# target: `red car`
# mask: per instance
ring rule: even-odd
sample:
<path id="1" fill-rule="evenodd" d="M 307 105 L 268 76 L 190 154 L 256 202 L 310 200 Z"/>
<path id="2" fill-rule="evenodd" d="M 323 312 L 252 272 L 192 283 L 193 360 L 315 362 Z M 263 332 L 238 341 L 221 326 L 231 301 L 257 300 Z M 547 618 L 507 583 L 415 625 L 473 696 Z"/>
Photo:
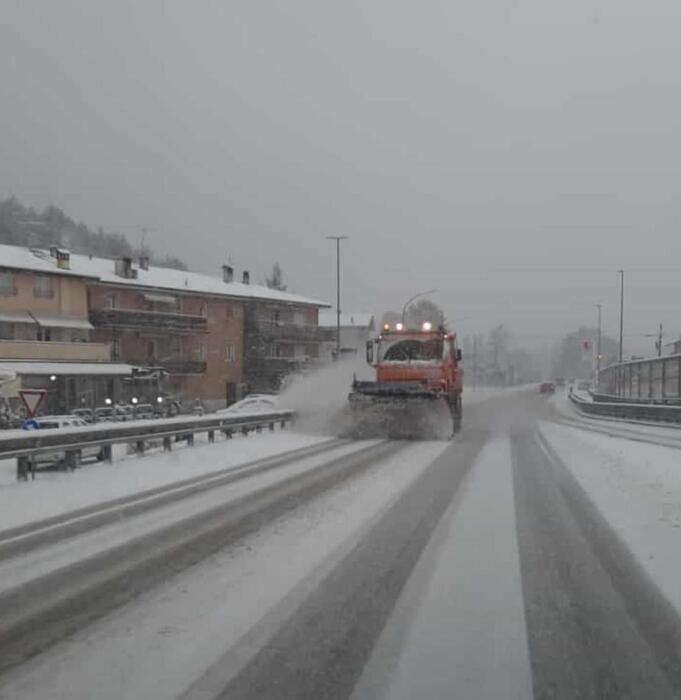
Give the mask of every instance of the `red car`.
<path id="1" fill-rule="evenodd" d="M 539 392 L 542 394 L 553 394 L 555 391 L 555 387 L 554 383 L 550 382 L 542 382 L 539 387 Z"/>

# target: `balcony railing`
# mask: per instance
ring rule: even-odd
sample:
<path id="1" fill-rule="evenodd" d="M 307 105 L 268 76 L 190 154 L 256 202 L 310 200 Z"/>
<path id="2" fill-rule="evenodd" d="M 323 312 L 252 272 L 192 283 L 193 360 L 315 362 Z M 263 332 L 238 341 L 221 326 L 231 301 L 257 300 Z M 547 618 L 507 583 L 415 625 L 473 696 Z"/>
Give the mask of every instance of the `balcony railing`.
<path id="1" fill-rule="evenodd" d="M 110 361 L 111 357 L 110 345 L 103 343 L 79 342 L 66 342 L 10 340 L 0 340 L 0 358 L 5 359 L 32 360 L 61 361 Z"/>
<path id="2" fill-rule="evenodd" d="M 90 321 L 95 327 L 140 329 L 147 328 L 163 329 L 172 331 L 207 332 L 207 320 L 206 316 L 138 309 L 103 309 L 90 312 Z"/>
<path id="3" fill-rule="evenodd" d="M 279 321 L 260 319 L 254 319 L 249 322 L 247 327 L 250 332 L 257 333 L 267 340 L 271 340 L 314 343 L 322 341 L 324 337 L 323 332 L 317 325 L 305 325 Z"/>
<path id="4" fill-rule="evenodd" d="M 206 372 L 207 366 L 206 361 L 187 359 L 170 359 L 146 358 L 140 359 L 125 360 L 138 367 L 146 367 L 161 368 L 169 374 L 173 375 L 196 374 L 202 374 Z"/>

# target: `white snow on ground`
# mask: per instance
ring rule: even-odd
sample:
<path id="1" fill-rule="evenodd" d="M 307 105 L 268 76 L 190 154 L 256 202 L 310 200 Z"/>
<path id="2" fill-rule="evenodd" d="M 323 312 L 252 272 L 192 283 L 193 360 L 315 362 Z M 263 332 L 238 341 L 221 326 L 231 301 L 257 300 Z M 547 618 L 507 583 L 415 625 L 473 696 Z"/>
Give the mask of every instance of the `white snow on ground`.
<path id="1" fill-rule="evenodd" d="M 576 409 L 567 396 L 567 394 L 552 396 L 551 403 L 559 417 L 576 426 L 582 426 L 586 429 L 596 431 L 607 432 L 613 436 L 628 437 L 652 441 L 669 446 L 681 446 L 681 426 L 676 424 L 647 421 L 588 416 Z"/>
<path id="2" fill-rule="evenodd" d="M 679 583 L 679 547 L 681 543 L 681 450 L 588 432 L 584 430 L 542 422 L 540 428 L 542 434 L 579 481 L 596 505 L 672 603 L 681 611 L 681 587 Z"/>
<path id="3" fill-rule="evenodd" d="M 15 700 L 139 700 L 166 700 L 177 696 L 219 659 L 218 671 L 244 661 L 258 649 L 249 636 L 249 643 L 237 644 L 260 621 L 266 635 L 271 634 L 340 558 L 352 549 L 379 517 L 449 444 L 443 442 L 407 444 L 397 455 L 266 526 L 253 535 L 142 596 L 7 675 L 0 689 L 0 698 Z M 235 645 L 239 648 L 222 661 L 223 654 Z M 293 592 L 283 605 L 276 605 Z"/>
<path id="4" fill-rule="evenodd" d="M 15 482 L 15 460 L 4 460 L 4 475 L 11 473 L 12 482 L 0 483 L 0 529 L 4 529 L 166 484 L 238 465 L 248 461 L 265 458 L 284 451 L 301 448 L 328 439 L 320 436 L 306 436 L 286 431 L 257 434 L 249 437 L 217 441 L 213 444 L 205 443 L 167 453 L 160 452 L 142 457 L 132 456 L 110 464 L 101 463 L 70 472 L 40 473 L 35 481 Z"/>
<path id="5" fill-rule="evenodd" d="M 452 697 L 452 687 L 461 698 L 500 698 L 522 700 L 533 697 L 515 520 L 510 448 L 508 437 L 489 442 L 465 479 L 423 554 L 392 614 L 353 695 L 351 700 L 404 700 Z"/>
<path id="6" fill-rule="evenodd" d="M 143 535 L 153 533 L 198 514 L 231 503 L 235 503 L 250 494 L 284 479 L 317 469 L 330 460 L 363 450 L 377 441 L 358 442 L 340 445 L 332 451 L 299 459 L 286 466 L 256 474 L 229 484 L 214 487 L 206 491 L 132 517 L 126 516 L 108 525 L 30 552 L 26 556 L 12 558 L 0 562 L 0 593 L 58 569 L 115 547 Z"/>

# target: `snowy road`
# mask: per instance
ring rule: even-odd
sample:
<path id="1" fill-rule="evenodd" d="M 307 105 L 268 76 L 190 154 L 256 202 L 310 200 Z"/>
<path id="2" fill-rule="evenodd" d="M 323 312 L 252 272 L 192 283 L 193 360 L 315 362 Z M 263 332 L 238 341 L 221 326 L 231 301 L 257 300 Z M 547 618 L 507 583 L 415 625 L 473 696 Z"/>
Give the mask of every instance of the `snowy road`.
<path id="1" fill-rule="evenodd" d="M 234 464 L 135 492 L 129 489 L 112 499 L 78 503 L 78 512 L 40 508 L 41 523 L 17 516 L 0 536 L 0 698 L 24 699 L 149 698 L 155 699 L 384 698 L 681 698 L 681 590 L 677 560 L 681 536 L 681 454 L 670 431 L 663 445 L 654 444 L 657 428 L 579 424 L 535 392 L 502 392 L 467 408 L 464 432 L 453 442 L 313 441 L 289 445 L 280 455 L 264 454 L 242 467 Z"/>

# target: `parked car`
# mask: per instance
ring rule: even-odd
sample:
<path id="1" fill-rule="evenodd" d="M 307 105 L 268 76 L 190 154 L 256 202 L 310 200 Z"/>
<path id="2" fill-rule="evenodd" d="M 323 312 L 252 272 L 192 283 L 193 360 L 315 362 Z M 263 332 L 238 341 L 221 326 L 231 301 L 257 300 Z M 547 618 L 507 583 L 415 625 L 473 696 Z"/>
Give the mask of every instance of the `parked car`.
<path id="1" fill-rule="evenodd" d="M 134 419 L 133 407 L 125 404 L 119 404 L 114 407 L 113 412 L 113 420 L 117 422 L 124 422 L 129 421 Z"/>
<path id="2" fill-rule="evenodd" d="M 68 428 L 80 428 L 90 426 L 84 420 L 77 416 L 71 414 L 67 415 L 41 416 L 25 420 L 22 425 L 23 430 L 56 430 Z M 37 455 L 33 459 L 35 469 L 43 466 L 64 466 L 66 455 L 65 450 L 54 450 L 56 451 Z M 79 448 L 79 461 L 85 458 L 95 459 L 100 461 L 105 457 L 101 446 Z"/>
<path id="3" fill-rule="evenodd" d="M 110 406 L 104 406 L 95 408 L 94 413 L 94 423 L 114 421 L 114 407 Z"/>
<path id="4" fill-rule="evenodd" d="M 539 387 L 539 392 L 542 394 L 553 394 L 555 391 L 555 385 L 551 382 L 542 382 Z"/>
<path id="5" fill-rule="evenodd" d="M 263 413 L 275 411 L 279 409 L 279 399 L 277 395 L 257 394 L 249 395 L 240 401 L 224 409 L 220 409 L 217 413 L 222 414 L 249 413 Z"/>
<path id="6" fill-rule="evenodd" d="M 75 416 L 90 424 L 95 422 L 94 411 L 89 408 L 79 408 L 71 411 L 71 415 Z"/>
<path id="7" fill-rule="evenodd" d="M 153 419 L 157 417 L 156 410 L 152 404 L 139 404 L 133 407 L 133 416 L 135 420 L 149 419 Z"/>

